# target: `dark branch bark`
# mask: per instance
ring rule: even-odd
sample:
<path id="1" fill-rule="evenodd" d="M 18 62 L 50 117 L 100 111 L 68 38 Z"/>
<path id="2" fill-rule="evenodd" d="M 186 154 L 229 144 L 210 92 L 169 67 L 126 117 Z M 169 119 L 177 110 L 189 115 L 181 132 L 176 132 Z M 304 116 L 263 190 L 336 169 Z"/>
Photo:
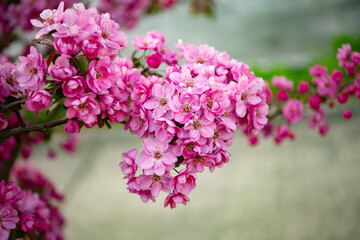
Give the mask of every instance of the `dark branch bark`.
<path id="1" fill-rule="evenodd" d="M 17 107 L 28 100 L 29 99 L 23 99 L 13 102 L 10 103 L 6 105 L 0 106 L 0 112 L 5 112 L 9 110 L 11 110 L 15 108 L 19 108 Z"/>
<path id="2" fill-rule="evenodd" d="M 16 135 L 27 132 L 36 132 L 34 131 L 41 132 L 45 132 L 48 130 L 47 129 L 58 126 L 64 124 L 69 120 L 65 118 L 63 119 L 55 120 L 55 121 L 42 124 L 40 124 L 24 127 L 20 127 L 7 130 L 4 130 L 0 131 L 0 138 L 5 138 L 11 136 Z"/>

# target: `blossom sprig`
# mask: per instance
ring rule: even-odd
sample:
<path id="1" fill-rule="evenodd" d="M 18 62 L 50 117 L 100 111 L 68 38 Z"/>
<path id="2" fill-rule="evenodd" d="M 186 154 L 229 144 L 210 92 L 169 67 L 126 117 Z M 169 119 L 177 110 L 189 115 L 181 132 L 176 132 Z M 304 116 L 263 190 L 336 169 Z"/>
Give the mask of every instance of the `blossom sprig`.
<path id="1" fill-rule="evenodd" d="M 265 83 L 262 79 L 255 76 L 248 65 L 230 58 L 226 52 L 220 52 L 207 45 L 196 46 L 188 43 L 184 45 L 180 40 L 176 47 L 181 51 L 178 53 L 168 50 L 164 36 L 152 30 L 143 37 L 137 35 L 132 43 L 140 51 L 147 51 L 146 63 L 141 63 L 142 68 L 157 69 L 162 63 L 166 65 L 165 76 L 151 75 L 140 78 L 128 89 L 132 99 L 128 120 L 125 125 L 125 129 L 129 129 L 133 133 L 144 139 L 142 143 L 143 149 L 136 160 L 139 151 L 135 148 L 123 154 L 124 160 L 119 164 L 128 182 L 128 190 L 132 193 L 139 194 L 142 201 L 146 202 L 150 200 L 154 201 L 161 191 L 168 193 L 164 205 L 173 208 L 179 203 L 185 204 L 189 201 L 188 194 L 196 187 L 197 174 L 202 172 L 207 168 L 212 171 L 228 162 L 230 154 L 227 149 L 233 142 L 233 136 L 237 128 L 241 127 L 248 135 L 256 135 L 267 122 L 268 106 L 266 102 Z M 177 64 L 181 58 L 185 61 L 181 66 Z M 135 174 L 140 171 L 140 175 Z"/>
<path id="2" fill-rule="evenodd" d="M 328 133 L 330 126 L 326 120 L 327 112 L 338 103 L 343 109 L 343 117 L 349 120 L 352 116 L 352 112 L 342 106 L 348 102 L 350 98 L 360 99 L 360 53 L 356 51 L 352 51 L 350 44 L 343 44 L 338 50 L 337 58 L 340 69 L 333 69 L 330 74 L 326 66 L 316 65 L 309 68 L 309 72 L 313 80 L 307 81 L 303 80 L 295 87 L 293 82 L 284 76 L 274 76 L 271 83 L 276 92 L 273 95 L 268 84 L 267 87 L 267 101 L 270 106 L 269 121 L 261 132 L 264 137 L 274 136 L 274 140 L 278 144 L 287 139 L 294 140 L 297 134 L 291 128 L 292 125 L 302 120 L 307 119 L 309 128 L 317 131 L 320 135 L 324 136 Z M 258 144 L 257 140 L 254 141 L 254 137 L 249 138 L 250 144 Z"/>
<path id="3" fill-rule="evenodd" d="M 64 197 L 56 191 L 53 185 L 40 171 L 28 163 L 22 164 L 17 163 L 12 169 L 11 177 L 13 181 L 6 183 L 3 179 L 0 183 L 0 239 L 8 239 L 16 237 L 26 239 L 39 239 L 43 237 L 45 239 L 61 239 L 64 237 L 62 231 L 65 224 L 65 220 L 58 208 L 54 202 L 62 201 Z"/>

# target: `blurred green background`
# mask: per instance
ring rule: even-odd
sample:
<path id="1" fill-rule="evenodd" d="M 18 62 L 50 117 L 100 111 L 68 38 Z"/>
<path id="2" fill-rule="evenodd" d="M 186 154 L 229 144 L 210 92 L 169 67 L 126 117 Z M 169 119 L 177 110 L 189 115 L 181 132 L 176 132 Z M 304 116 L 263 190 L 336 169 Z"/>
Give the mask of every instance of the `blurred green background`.
<path id="1" fill-rule="evenodd" d="M 45 160 L 45 146 L 33 156 L 34 163 L 45 171 L 67 197 L 62 209 L 67 218 L 66 235 L 68 239 L 221 239 L 277 240 L 281 239 L 302 240 L 360 239 L 360 116 L 359 101 L 350 103 L 355 116 L 349 122 L 341 119 L 341 111 L 331 111 L 329 119 L 331 128 L 327 137 L 322 137 L 307 128 L 307 123 L 294 125 L 297 136 L 296 142 L 288 142 L 276 147 L 272 140 L 263 141 L 255 148 L 249 147 L 245 139 L 238 133 L 230 151 L 232 155 L 229 164 L 211 174 L 207 171 L 199 176 L 197 187 L 190 195 L 191 203 L 173 210 L 163 208 L 164 194 L 154 203 L 143 204 L 138 196 L 128 193 L 118 164 L 121 160 L 121 153 L 141 145 L 140 140 L 119 127 L 112 130 L 94 129 L 82 131 L 78 154 L 71 156 L 60 152 L 56 161 Z M 136 33 L 142 35 L 154 29 L 165 34 L 167 43 L 171 45 L 179 39 L 197 44 L 209 44 L 221 51 L 226 50 L 232 57 L 250 64 L 255 73 L 269 81 L 272 75 L 285 75 L 296 81 L 308 77 L 307 68 L 314 63 L 323 63 L 331 67 L 337 64 L 334 60 L 335 48 L 344 41 L 350 41 L 359 51 L 360 21 L 360 1 L 350 0 L 245 0 L 238 1 L 218 0 L 216 10 L 216 18 L 210 19 L 201 16 L 196 18 L 189 17 L 186 3 L 170 11 L 148 17 L 141 22 L 138 28 L 129 34 L 129 43 Z M 54 147 L 63 136 L 57 134 L 51 143 Z M 130 50 L 123 55 L 129 55 Z"/>

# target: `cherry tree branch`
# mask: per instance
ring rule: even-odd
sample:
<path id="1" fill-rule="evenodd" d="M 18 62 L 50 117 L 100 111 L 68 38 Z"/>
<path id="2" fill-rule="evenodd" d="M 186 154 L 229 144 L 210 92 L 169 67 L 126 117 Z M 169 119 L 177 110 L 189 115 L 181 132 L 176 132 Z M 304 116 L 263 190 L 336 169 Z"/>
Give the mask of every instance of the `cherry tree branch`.
<path id="1" fill-rule="evenodd" d="M 5 138 L 11 136 L 16 135 L 27 132 L 36 132 L 34 131 L 41 132 L 45 132 L 48 130 L 47 129 L 55 127 L 61 125 L 65 124 L 68 120 L 69 119 L 64 118 L 63 119 L 59 119 L 51 122 L 49 122 L 42 124 L 38 124 L 30 126 L 14 128 L 13 129 L 5 130 L 0 131 L 0 138 Z"/>

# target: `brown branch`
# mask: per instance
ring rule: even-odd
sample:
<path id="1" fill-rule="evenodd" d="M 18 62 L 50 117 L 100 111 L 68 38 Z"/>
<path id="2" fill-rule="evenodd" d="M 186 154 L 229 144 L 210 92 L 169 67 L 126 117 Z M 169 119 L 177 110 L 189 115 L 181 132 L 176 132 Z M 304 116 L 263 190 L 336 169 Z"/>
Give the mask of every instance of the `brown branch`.
<path id="1" fill-rule="evenodd" d="M 0 131 L 0 138 L 5 138 L 10 136 L 17 135 L 22 133 L 31 132 L 36 132 L 34 131 L 41 132 L 45 132 L 50 128 L 65 124 L 65 123 L 69 120 L 65 118 L 63 119 L 59 119 L 51 122 L 43 123 L 45 124 L 40 124 L 24 127 L 20 127 L 7 130 L 4 130 Z"/>
<path id="2" fill-rule="evenodd" d="M 21 99 L 14 102 L 9 103 L 9 104 L 4 105 L 0 107 L 0 112 L 5 112 L 12 109 L 16 108 L 20 105 L 24 103 L 28 100 L 26 97 L 25 99 Z"/>

